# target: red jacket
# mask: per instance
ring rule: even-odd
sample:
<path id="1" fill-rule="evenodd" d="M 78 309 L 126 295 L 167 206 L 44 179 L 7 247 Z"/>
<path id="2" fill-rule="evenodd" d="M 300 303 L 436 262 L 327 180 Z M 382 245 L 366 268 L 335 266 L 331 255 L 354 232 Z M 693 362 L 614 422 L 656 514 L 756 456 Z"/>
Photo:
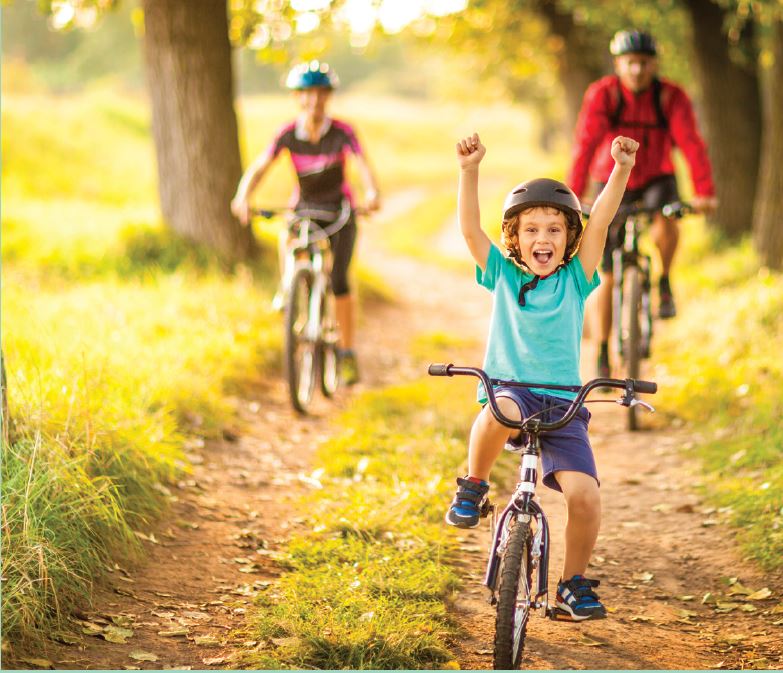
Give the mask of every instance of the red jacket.
<path id="1" fill-rule="evenodd" d="M 635 94 L 621 85 L 617 76 L 611 75 L 592 83 L 587 89 L 577 123 L 571 168 L 567 182 L 580 199 L 584 195 L 588 174 L 595 180 L 602 183 L 607 181 L 614 164 L 610 151 L 612 139 L 618 135 L 628 136 L 641 143 L 627 186 L 628 190 L 641 188 L 657 177 L 675 173 L 671 155 L 674 144 L 681 149 L 689 165 L 695 192 L 702 197 L 714 195 L 711 167 L 704 142 L 698 131 L 691 103 L 687 95 L 679 86 L 661 79 L 660 103 L 668 128 L 660 127 L 651 87 L 642 92 Z M 612 128 L 612 121 L 618 106 L 618 89 L 623 94 L 624 103 L 618 126 Z"/>

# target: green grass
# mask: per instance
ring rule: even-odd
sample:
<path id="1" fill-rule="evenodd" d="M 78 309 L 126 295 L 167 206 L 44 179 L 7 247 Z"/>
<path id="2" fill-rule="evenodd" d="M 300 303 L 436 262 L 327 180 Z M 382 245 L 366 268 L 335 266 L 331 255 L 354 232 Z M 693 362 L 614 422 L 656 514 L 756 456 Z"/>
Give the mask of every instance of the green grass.
<path id="1" fill-rule="evenodd" d="M 5 643 L 45 635 L 76 601 L 85 599 L 111 559 L 134 558 L 138 550 L 133 530 L 150 522 L 166 507 L 165 484 L 188 468 L 182 449 L 186 435 L 215 436 L 234 415 L 234 397 L 277 371 L 280 342 L 279 318 L 267 309 L 273 285 L 271 269 L 240 269 L 233 275 L 221 274 L 207 252 L 177 239 L 157 221 L 154 161 L 145 108 L 137 101 L 103 92 L 79 97 L 6 96 L 3 100 L 3 353 L 8 374 L 11 444 L 3 447 L 2 611 Z"/>
<path id="2" fill-rule="evenodd" d="M 715 252 L 706 233 L 698 227 L 698 220 L 687 221 L 689 238 L 677 267 L 677 283 L 680 317 L 666 328 L 661 339 L 656 341 L 656 378 L 665 396 L 661 400 L 664 411 L 684 417 L 701 439 L 694 449 L 704 465 L 704 495 L 717 507 L 725 508 L 747 554 L 767 569 L 783 569 L 783 464 L 780 459 L 783 448 L 783 360 L 780 356 L 780 346 L 783 341 L 783 276 L 761 269 L 748 244 Z"/>
<path id="3" fill-rule="evenodd" d="M 313 476 L 323 485 L 305 498 L 301 507 L 313 532 L 291 540 L 282 563 L 288 569 L 274 589 L 258 598 L 252 637 L 264 641 L 263 647 L 244 662 L 260 668 L 394 669 L 442 668 L 452 660 L 449 644 L 458 631 L 448 613 L 448 599 L 458 584 L 456 536 L 442 525 L 443 511 L 453 492 L 451 477 L 466 457 L 465 434 L 475 409 L 472 402 L 474 386 L 464 382 L 431 380 L 366 394 L 353 401 L 351 410 L 337 419 L 341 432 L 318 449 Z"/>

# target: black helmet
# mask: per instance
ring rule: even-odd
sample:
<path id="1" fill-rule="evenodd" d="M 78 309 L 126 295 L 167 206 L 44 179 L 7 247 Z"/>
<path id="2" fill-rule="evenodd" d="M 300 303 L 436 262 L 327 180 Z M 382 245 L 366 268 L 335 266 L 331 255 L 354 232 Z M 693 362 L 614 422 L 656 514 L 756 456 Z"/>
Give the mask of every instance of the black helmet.
<path id="1" fill-rule="evenodd" d="M 503 220 L 509 220 L 523 209 L 542 206 L 556 208 L 564 212 L 568 227 L 574 230 L 573 242 L 566 251 L 565 261 L 568 261 L 575 251 L 583 231 L 582 212 L 579 200 L 575 193 L 564 183 L 548 178 L 540 178 L 521 183 L 514 188 L 506 197 L 503 208 Z"/>
<path id="2" fill-rule="evenodd" d="M 652 36 L 648 33 L 636 30 L 616 32 L 610 43 L 610 53 L 614 56 L 618 56 L 631 53 L 645 54 L 652 56 L 657 56 L 657 49 L 655 41 Z"/>

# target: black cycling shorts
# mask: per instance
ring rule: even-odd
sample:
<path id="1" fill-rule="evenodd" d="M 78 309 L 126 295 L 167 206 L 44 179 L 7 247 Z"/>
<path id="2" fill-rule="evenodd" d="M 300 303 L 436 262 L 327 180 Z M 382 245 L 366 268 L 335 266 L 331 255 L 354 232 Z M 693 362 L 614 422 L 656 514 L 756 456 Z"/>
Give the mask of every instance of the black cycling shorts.
<path id="1" fill-rule="evenodd" d="M 357 227 L 355 213 L 352 209 L 348 220 L 340 229 L 329 237 L 333 258 L 331 280 L 333 293 L 337 297 L 343 296 L 350 293 L 348 273 L 357 236 Z M 324 228 L 328 228 L 333 223 L 314 219 L 315 223 Z"/>
<path id="2" fill-rule="evenodd" d="M 644 186 L 640 188 L 625 191 L 616 215 L 610 225 L 602 259 L 602 270 L 608 272 L 612 270 L 612 252 L 623 244 L 625 231 L 624 225 L 630 205 L 640 202 L 647 208 L 660 208 L 667 204 L 679 201 L 679 196 L 675 175 L 664 175 L 655 178 Z M 597 194 L 603 189 L 606 183 L 599 183 L 597 187 Z"/>

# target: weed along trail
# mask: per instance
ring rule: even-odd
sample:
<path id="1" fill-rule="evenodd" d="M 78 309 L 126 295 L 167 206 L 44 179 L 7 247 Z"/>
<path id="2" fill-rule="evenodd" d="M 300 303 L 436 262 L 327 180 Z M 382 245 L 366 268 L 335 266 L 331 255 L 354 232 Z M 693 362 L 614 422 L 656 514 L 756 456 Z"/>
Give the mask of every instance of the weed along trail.
<path id="1" fill-rule="evenodd" d="M 308 419 L 292 413 L 282 382 L 276 379 L 239 402 L 240 416 L 220 441 L 190 442 L 187 452 L 194 471 L 166 492 L 172 505 L 156 527 L 137 531 L 147 555 L 136 567 L 113 567 L 90 609 L 72 616 L 69 630 L 14 664 L 21 667 L 70 669 L 259 668 L 492 668 L 493 613 L 482 584 L 489 525 L 468 533 L 439 524 L 456 476 L 465 470 L 466 446 L 440 427 L 456 416 L 464 435 L 469 429 L 473 388 L 446 379 L 428 382 L 439 398 L 427 409 L 428 397 L 412 386 L 426 377 L 426 362 L 448 359 L 465 364 L 481 363 L 491 297 L 473 282 L 473 265 L 465 258 L 461 271 L 445 270 L 422 259 L 396 257 L 383 247 L 383 233 L 425 196 L 416 191 L 388 199 L 384 212 L 362 227 L 358 260 L 394 292 L 390 302 L 364 302 L 360 309 L 359 352 L 363 380 L 357 390 L 328 403 L 319 398 Z M 600 594 L 611 612 L 606 620 L 578 625 L 531 618 L 523 667 L 545 669 L 782 668 L 783 578 L 766 576 L 739 557 L 721 512 L 711 510 L 693 493 L 698 471 L 681 453 L 694 440 L 683 431 L 667 427 L 665 419 L 644 419 L 648 430 L 626 433 L 622 408 L 610 405 L 594 405 L 591 435 L 602 481 L 603 525 L 589 575 L 601 581 Z M 558 494 L 542 488 L 539 492 L 552 529 L 551 582 L 556 582 L 562 557 L 563 507 Z M 498 503 L 507 496 L 516 476 L 513 456 L 495 470 L 492 494 Z M 344 451 L 329 468 L 340 477 L 325 478 L 317 445 L 329 441 Z M 291 541 L 325 528 L 334 531 L 317 543 Z M 298 587 L 286 586 L 285 576 L 310 572 Z M 352 427 L 339 427 L 335 420 L 340 413 L 356 415 Z M 434 454 L 433 436 L 448 449 L 449 459 Z M 351 616 L 347 632 L 341 631 L 336 613 Z M 418 511 L 428 512 L 430 529 L 419 528 Z M 391 479 L 388 495 L 384 478 L 396 470 L 408 477 Z M 447 406 L 465 395 L 459 416 Z M 418 479 L 418 464 L 430 470 L 425 480 Z M 305 512 L 303 502 L 315 501 L 317 512 Z M 585 344 L 585 362 L 592 362 L 592 350 Z M 384 441 L 378 455 L 366 455 Z M 376 432 L 364 445 L 362 434 Z M 351 501 L 349 492 L 368 499 Z M 390 395 L 381 404 L 373 395 Z"/>

